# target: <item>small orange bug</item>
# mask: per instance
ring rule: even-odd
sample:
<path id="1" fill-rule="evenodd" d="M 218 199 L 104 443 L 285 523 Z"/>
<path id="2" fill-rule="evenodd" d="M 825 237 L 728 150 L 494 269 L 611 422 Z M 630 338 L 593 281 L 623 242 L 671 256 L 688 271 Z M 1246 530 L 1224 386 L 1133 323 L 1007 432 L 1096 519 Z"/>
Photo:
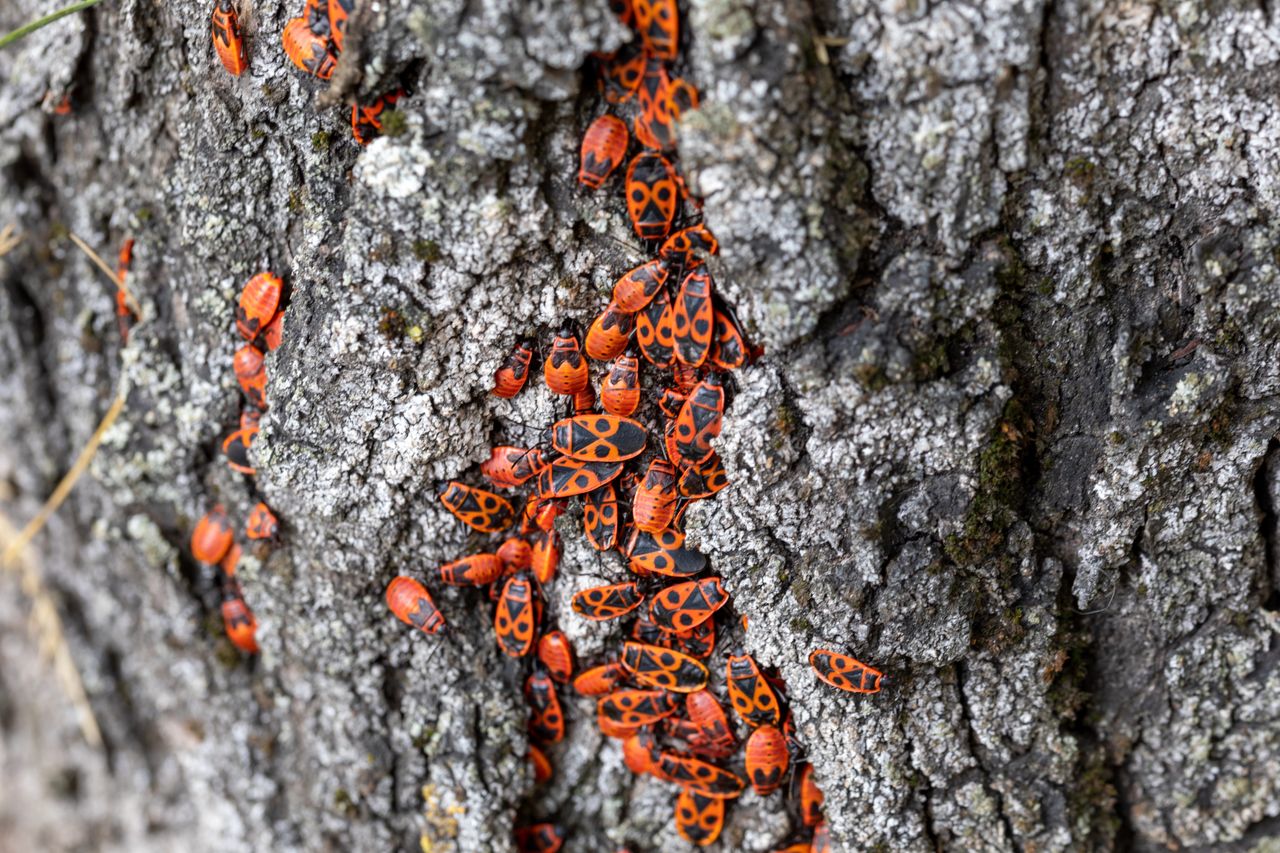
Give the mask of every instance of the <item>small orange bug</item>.
<path id="1" fill-rule="evenodd" d="M 537 652 L 538 659 L 547 669 L 553 680 L 563 684 L 568 683 L 572 677 L 574 667 L 572 646 L 564 633 L 559 630 L 553 630 L 544 634 L 538 641 Z"/>
<path id="2" fill-rule="evenodd" d="M 622 472 L 624 462 L 589 462 L 561 457 L 545 467 L 538 475 L 538 493 L 542 499 L 555 498 L 566 498 L 592 491 L 617 478 Z"/>
<path id="3" fill-rule="evenodd" d="M 379 97 L 367 106 L 356 104 L 352 106 L 351 123 L 353 139 L 360 145 L 364 146 L 382 132 L 382 113 L 388 108 L 393 106 L 404 94 L 403 90 L 398 90 Z"/>
<path id="4" fill-rule="evenodd" d="M 690 693 L 704 689 L 708 680 L 708 671 L 702 663 L 691 657 L 670 649 L 627 640 L 624 644 L 621 661 L 637 682 L 644 686 L 660 688 L 679 693 Z"/>
<path id="5" fill-rule="evenodd" d="M 678 457 L 675 461 L 682 465 L 695 465 L 707 459 L 713 451 L 710 441 L 721 432 L 725 402 L 724 390 L 720 377 L 713 373 L 702 380 L 687 399 L 675 421 L 675 446 Z"/>
<path id="6" fill-rule="evenodd" d="M 828 684 L 844 691 L 869 694 L 879 692 L 883 678 L 882 673 L 849 656 L 826 650 L 816 649 L 808 656 L 811 666 L 820 679 Z"/>
<path id="7" fill-rule="evenodd" d="M 729 595 L 724 589 L 718 576 L 668 586 L 653 598 L 650 608 L 651 619 L 662 629 L 668 631 L 689 631 L 712 617 L 716 611 L 729 602 Z"/>
<path id="8" fill-rule="evenodd" d="M 212 38 L 216 53 L 227 71 L 235 76 L 239 76 L 246 70 L 248 63 L 243 41 L 239 31 L 238 15 L 231 0 L 217 0 L 214 5 L 212 16 Z"/>
<path id="9" fill-rule="evenodd" d="M 224 439 L 222 449 L 228 464 L 235 471 L 252 476 L 256 474 L 256 469 L 250 459 L 249 452 L 252 442 L 259 430 L 256 426 L 242 428 L 233 432 Z"/>
<path id="10" fill-rule="evenodd" d="M 776 727 L 781 724 L 781 710 L 776 694 L 759 669 L 754 659 L 749 655 L 729 655 L 727 666 L 728 693 L 733 706 L 741 718 L 751 726 L 771 725 Z"/>
<path id="11" fill-rule="evenodd" d="M 629 348 L 627 352 L 617 357 L 602 380 L 600 394 L 600 402 L 606 412 L 616 416 L 625 417 L 633 414 L 639 405 L 640 397 L 639 374 L 639 362 L 633 350 Z"/>
<path id="12" fill-rule="evenodd" d="M 564 326 L 554 338 L 551 353 L 544 362 L 544 377 L 548 388 L 555 394 L 572 396 L 582 390 L 589 381 L 588 368 L 582 353 L 577 336 L 570 327 Z"/>
<path id="13" fill-rule="evenodd" d="M 268 406 L 265 400 L 266 374 L 264 367 L 264 356 L 261 350 L 249 343 L 237 350 L 233 358 L 233 369 L 242 390 L 252 405 L 260 410 L 266 410 Z"/>
<path id="14" fill-rule="evenodd" d="M 564 842 L 564 831 L 560 826 L 549 823 L 539 823 L 531 826 L 520 828 L 515 831 L 516 846 L 519 853 L 558 853 Z"/>
<path id="15" fill-rule="evenodd" d="M 645 599 L 633 582 L 588 588 L 575 593 L 571 600 L 572 610 L 593 621 L 605 621 L 617 618 L 637 608 Z"/>
<path id="16" fill-rule="evenodd" d="M 494 627 L 500 648 L 508 657 L 523 657 L 532 650 L 537 628 L 537 615 L 536 594 L 530 578 L 523 571 L 508 578 L 502 589 L 494 619 Z"/>
<path id="17" fill-rule="evenodd" d="M 633 458 L 644 452 L 648 432 L 640 422 L 627 418 L 603 414 L 594 414 L 567 418 L 556 422 L 549 431 L 553 448 L 568 457 L 590 462 L 615 462 Z"/>
<path id="18" fill-rule="evenodd" d="M 349 17 L 355 6 L 356 0 L 327 0 L 327 15 L 331 37 L 335 50 L 342 51 Z"/>
<path id="19" fill-rule="evenodd" d="M 713 451 L 706 459 L 682 471 L 677 486 L 678 493 L 684 498 L 695 499 L 706 497 L 719 491 L 728 485 L 727 476 L 719 456 Z"/>
<path id="20" fill-rule="evenodd" d="M 677 230 L 664 242 L 659 251 L 659 258 L 667 264 L 687 269 L 700 261 L 700 257 L 718 254 L 718 242 L 711 231 L 703 223 Z"/>
<path id="21" fill-rule="evenodd" d="M 445 621 L 426 588 L 416 580 L 405 576 L 398 576 L 391 581 L 386 590 L 385 597 L 389 608 L 395 616 L 403 622 L 428 634 L 444 632 L 446 628 Z"/>
<path id="22" fill-rule="evenodd" d="M 458 586 L 484 586 L 495 581 L 504 573 L 504 563 L 497 554 L 478 553 L 443 564 L 440 568 L 441 579 L 446 584 Z"/>
<path id="23" fill-rule="evenodd" d="M 539 582 L 543 584 L 549 583 L 554 577 L 558 566 L 562 550 L 559 534 L 553 529 L 543 532 L 535 537 L 532 548 L 532 557 L 531 564 L 534 575 Z"/>
<path id="24" fill-rule="evenodd" d="M 610 302 L 603 311 L 593 322 L 589 328 L 585 341 L 585 351 L 590 358 L 600 361 L 609 361 L 624 352 L 635 323 L 634 315 L 623 312 L 617 307 L 616 303 Z"/>
<path id="25" fill-rule="evenodd" d="M 282 310 L 277 312 L 274 318 L 267 324 L 262 333 L 262 339 L 267 351 L 273 351 L 279 347 L 282 341 L 283 331 L 284 311 Z"/>
<path id="26" fill-rule="evenodd" d="M 289 20 L 286 24 L 282 34 L 282 42 L 284 50 L 289 59 L 300 69 L 322 80 L 327 80 L 331 78 L 337 62 L 336 58 L 329 48 L 331 43 L 328 39 L 315 34 L 305 18 L 297 17 Z"/>
<path id="27" fill-rule="evenodd" d="M 527 756 L 533 770 L 535 784 L 541 784 L 551 779 L 553 774 L 553 769 L 546 755 L 537 746 L 529 744 Z"/>
<path id="28" fill-rule="evenodd" d="M 654 152 L 643 152 L 633 158 L 628 168 L 626 179 L 627 207 L 636 234 L 642 240 L 664 240 L 669 233 L 678 198 L 674 169 L 666 158 Z"/>
<path id="29" fill-rule="evenodd" d="M 259 501 L 251 510 L 246 521 L 245 536 L 251 540 L 275 540 L 278 530 L 278 519 L 265 502 Z"/>
<path id="30" fill-rule="evenodd" d="M 283 285 L 280 278 L 269 272 L 263 272 L 252 277 L 243 287 L 235 311 L 235 319 L 237 330 L 247 340 L 252 342 L 262 330 L 275 316 L 281 300 Z"/>
<path id="31" fill-rule="evenodd" d="M 222 583 L 222 592 L 221 613 L 226 634 L 236 648 L 248 654 L 256 654 L 259 650 L 256 640 L 257 621 L 244 599 L 240 584 L 234 577 L 224 576 Z"/>
<path id="32" fill-rule="evenodd" d="M 610 692 L 627 678 L 626 671 L 619 662 L 614 661 L 584 671 L 574 678 L 573 687 L 579 694 L 589 696 L 601 695 Z"/>
<path id="33" fill-rule="evenodd" d="M 592 190 L 598 189 L 623 160 L 628 144 L 628 132 L 625 123 L 615 115 L 602 115 L 595 119 L 588 128 L 582 139 L 578 177 L 580 183 Z"/>
<path id="34" fill-rule="evenodd" d="M 610 483 L 598 489 L 587 493 L 584 500 L 583 521 L 584 532 L 591 545 L 598 551 L 607 551 L 617 544 L 620 529 L 617 496 L 615 487 Z"/>
<path id="35" fill-rule="evenodd" d="M 727 799 L 739 797 L 747 785 L 745 781 L 734 773 L 698 759 L 664 751 L 659 753 L 655 775 L 679 785 L 683 788 L 717 799 Z"/>
<path id="36" fill-rule="evenodd" d="M 565 720 L 553 681 L 546 673 L 535 672 L 526 679 L 524 690 L 525 700 L 531 711 L 528 722 L 528 733 L 531 739 L 540 744 L 552 744 L 562 740 L 565 732 Z"/>
<path id="37" fill-rule="evenodd" d="M 234 543 L 234 535 L 223 505 L 218 504 L 200 519 L 193 532 L 190 544 L 192 555 L 198 561 L 212 565 L 220 562 Z"/>
<path id="38" fill-rule="evenodd" d="M 688 578 L 698 574 L 706 567 L 706 557 L 700 552 L 683 547 L 684 535 L 669 528 L 655 535 L 634 527 L 624 549 L 631 570 L 642 574 L 655 573 L 670 577 Z"/>
<path id="39" fill-rule="evenodd" d="M 649 690 L 625 689 L 616 691 L 598 700 L 598 713 L 607 719 L 626 726 L 639 726 L 648 725 L 674 713 L 678 708 L 678 702 L 675 695 L 662 690 Z"/>
<path id="40" fill-rule="evenodd" d="M 119 280 L 115 295 L 117 322 L 122 342 L 127 344 L 131 324 L 136 318 L 129 305 L 124 286 L 131 264 L 134 241 L 131 237 L 123 241 L 117 260 L 117 276 Z"/>
<path id="41" fill-rule="evenodd" d="M 638 776 L 651 772 L 659 750 L 656 740 L 652 733 L 645 729 L 623 740 L 623 756 L 625 764 L 631 772 Z"/>
<path id="42" fill-rule="evenodd" d="M 655 259 L 635 267 L 622 276 L 614 285 L 612 303 L 621 311 L 632 313 L 639 312 L 647 306 L 666 282 L 669 276 L 669 269 L 661 259 Z"/>
<path id="43" fill-rule="evenodd" d="M 737 743 L 726 714 L 718 700 L 707 689 L 688 694 L 685 699 L 687 717 L 698 729 L 708 748 L 724 756 L 731 754 L 736 749 Z"/>
<path id="44" fill-rule="evenodd" d="M 646 65 L 645 55 L 636 43 L 625 45 L 615 53 L 599 58 L 599 83 L 607 103 L 620 104 L 630 100 L 640 85 Z"/>
<path id="45" fill-rule="evenodd" d="M 656 367 L 671 368 L 675 362 L 674 307 L 666 290 L 659 290 L 648 304 L 637 316 L 635 338 L 645 359 Z"/>
<path id="46" fill-rule="evenodd" d="M 724 800 L 706 796 L 688 789 L 682 789 L 676 800 L 675 811 L 675 820 L 678 832 L 685 840 L 700 847 L 711 845 L 719 836 L 724 826 L 725 810 Z"/>
<path id="47" fill-rule="evenodd" d="M 679 30 L 679 22 L 676 0 L 632 0 L 636 21 L 635 26 L 640 35 L 644 47 L 655 57 L 667 61 L 676 59 Z"/>
<path id="48" fill-rule="evenodd" d="M 674 303 L 673 332 L 676 360 L 691 367 L 699 367 L 707 360 L 711 350 L 713 327 L 712 295 L 713 283 L 711 276 L 702 266 L 688 273 L 681 284 Z"/>
<path id="49" fill-rule="evenodd" d="M 532 557 L 532 549 L 528 542 L 518 536 L 506 539 L 496 553 L 507 569 L 516 570 L 527 568 L 531 565 Z"/>
<path id="50" fill-rule="evenodd" d="M 803 823 L 807 826 L 815 826 L 822 821 L 823 815 L 822 810 L 824 799 L 824 794 L 814 780 L 814 769 L 811 763 L 804 763 L 798 776 L 800 812 Z"/>
<path id="51" fill-rule="evenodd" d="M 237 571 L 239 562 L 242 555 L 242 547 L 237 543 L 233 543 L 231 547 L 227 552 L 219 563 L 219 567 L 226 576 L 234 576 Z"/>
<path id="52" fill-rule="evenodd" d="M 658 533 L 667 528 L 673 519 L 678 496 L 675 489 L 676 475 L 675 468 L 664 459 L 654 458 L 650 463 L 644 478 L 634 497 L 632 507 L 633 521 L 637 529 L 651 533 Z"/>
<path id="53" fill-rule="evenodd" d="M 789 755 L 785 738 L 779 729 L 771 725 L 762 725 L 753 732 L 747 742 L 744 753 L 746 770 L 750 783 L 758 795 L 767 796 L 779 788 L 783 782 L 789 762 Z"/>
<path id="54" fill-rule="evenodd" d="M 509 501 L 498 495 L 483 489 L 468 486 L 456 481 L 449 481 L 440 494 L 440 499 L 446 508 L 460 520 L 479 532 L 493 533 L 502 531 L 511 526 L 514 520 L 514 510 Z"/>
<path id="55" fill-rule="evenodd" d="M 522 485 L 534 476 L 544 465 L 542 452 L 536 449 L 527 449 L 510 446 L 497 446 L 492 448 L 490 458 L 480 465 L 481 474 L 494 485 L 500 488 L 513 488 Z"/>
<path id="56" fill-rule="evenodd" d="M 713 311 L 713 328 L 710 361 L 713 366 L 721 370 L 730 371 L 741 367 L 747 362 L 748 348 L 744 334 L 734 314 L 728 310 L 722 310 L 718 304 Z"/>
<path id="57" fill-rule="evenodd" d="M 520 340 L 499 369 L 495 372 L 492 392 L 495 396 L 506 398 L 514 397 L 524 386 L 527 381 L 530 363 L 533 355 L 533 342 L 526 340 Z"/>

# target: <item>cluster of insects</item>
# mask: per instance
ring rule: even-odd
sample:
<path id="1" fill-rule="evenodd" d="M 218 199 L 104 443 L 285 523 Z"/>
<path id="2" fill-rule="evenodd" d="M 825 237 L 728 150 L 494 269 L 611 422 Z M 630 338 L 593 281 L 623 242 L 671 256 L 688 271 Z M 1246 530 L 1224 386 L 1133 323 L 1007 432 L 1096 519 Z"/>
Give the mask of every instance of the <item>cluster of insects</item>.
<path id="1" fill-rule="evenodd" d="M 721 429 L 733 371 L 759 358 L 730 307 L 717 293 L 706 261 L 720 247 L 703 221 L 680 222 L 686 209 L 699 210 L 669 156 L 676 144 L 676 120 L 699 103 L 697 89 L 669 72 L 678 57 L 679 21 L 675 0 L 611 0 L 612 7 L 639 37 L 618 52 L 596 58 L 605 102 L 632 112 L 631 129 L 619 115 L 605 114 L 592 121 L 582 140 L 577 180 L 590 190 L 600 189 L 625 160 L 633 137 L 639 148 L 625 170 L 626 209 L 635 233 L 657 255 L 618 278 L 608 304 L 582 337 L 568 320 L 554 336 L 541 368 L 548 391 L 566 400 L 565 416 L 549 425 L 538 447 L 496 446 L 479 470 L 493 490 L 530 489 L 522 505 L 490 489 L 451 480 L 440 492 L 441 502 L 460 520 L 481 533 L 498 534 L 517 528 L 493 549 L 440 565 L 440 582 L 488 588 L 497 643 L 505 655 L 531 662 L 525 683 L 532 772 L 539 784 L 553 775 L 548 751 L 565 736 L 566 714 L 558 691 L 568 684 L 580 695 L 596 697 L 596 723 L 604 735 L 621 740 L 627 767 L 676 784 L 675 825 L 681 836 L 698 847 L 711 844 L 721 835 L 727 805 L 750 785 L 762 797 L 787 788 L 803 829 L 784 853 L 829 850 L 820 791 L 794 730 L 784 684 L 743 652 L 726 656 L 723 686 L 713 684 L 709 664 L 731 598 L 702 553 L 686 546 L 682 519 L 688 507 L 728 486 L 725 470 L 711 443 Z M 632 620 L 617 656 L 580 672 L 565 632 L 542 624 L 545 588 L 555 577 L 562 549 L 556 521 L 572 500 L 581 499 L 583 535 L 597 551 L 618 550 L 636 579 L 581 590 L 572 597 L 572 611 L 590 621 Z M 386 601 L 397 618 L 429 634 L 444 630 L 445 620 L 422 581 L 402 575 L 390 582 Z M 883 674 L 844 654 L 818 648 L 809 659 L 818 678 L 844 691 L 876 693 Z M 536 343 L 520 340 L 494 376 L 493 394 L 507 399 L 521 392 L 534 369 Z M 516 829 L 517 847 L 525 853 L 556 853 L 565 837 L 555 823 L 537 823 Z M 671 374 L 671 383 L 645 396 L 640 380 L 642 364 Z M 719 696 L 725 696 L 748 732 L 742 744 Z M 597 388 L 590 360 L 606 363 Z M 742 749 L 742 775 L 727 764 Z"/>
<path id="2" fill-rule="evenodd" d="M 343 48 L 348 21 L 355 8 L 356 0 L 306 0 L 301 15 L 290 19 L 286 24 L 281 37 L 284 52 L 297 68 L 321 80 L 328 80 L 332 77 Z M 248 67 L 248 58 L 236 8 L 235 0 L 215 0 L 212 15 L 212 41 L 218 57 L 229 73 L 239 77 Z M 363 146 L 382 131 L 382 114 L 403 95 L 401 90 L 381 96 L 369 105 L 358 104 L 352 105 L 351 122 L 353 138 Z"/>
<path id="3" fill-rule="evenodd" d="M 285 290 L 280 278 L 267 271 L 252 277 L 241 290 L 234 313 L 236 329 L 246 342 L 234 355 L 233 368 L 244 397 L 238 425 L 223 441 L 222 448 L 227 464 L 234 470 L 251 478 L 256 472 L 248 453 L 258 431 L 261 415 L 267 409 L 266 390 L 265 353 L 280 346 L 283 333 Z M 224 507 L 218 504 L 200 520 L 192 534 L 191 551 L 196 560 L 218 568 L 222 595 L 221 609 L 227 636 L 236 647 L 247 653 L 257 653 L 256 621 L 245 600 L 236 572 L 242 552 Z M 278 520 L 266 503 L 259 499 L 251 510 L 244 526 L 244 538 L 253 542 L 274 542 L 278 532 Z"/>

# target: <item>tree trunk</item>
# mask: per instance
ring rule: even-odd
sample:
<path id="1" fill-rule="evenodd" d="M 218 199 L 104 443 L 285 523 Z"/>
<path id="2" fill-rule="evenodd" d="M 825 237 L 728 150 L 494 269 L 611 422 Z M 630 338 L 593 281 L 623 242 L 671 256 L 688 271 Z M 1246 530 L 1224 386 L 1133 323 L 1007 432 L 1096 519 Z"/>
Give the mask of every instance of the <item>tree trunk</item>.
<path id="1" fill-rule="evenodd" d="M 688 511 L 689 543 L 706 552 L 750 630 L 725 619 L 711 670 L 739 645 L 784 678 L 799 737 L 824 791 L 833 850 L 1259 848 L 1280 838 L 1280 575 L 1275 567 L 1280 316 L 1276 213 L 1280 155 L 1274 117 L 1279 27 L 1267 3 L 925 2 L 890 0 L 686 0 L 677 72 L 700 88 L 703 105 L 680 124 L 679 164 L 722 248 L 709 267 L 765 357 L 740 372 L 718 446 L 732 487 Z M 0 512 L 17 526 L 35 514 L 119 390 L 128 400 L 85 477 L 33 545 L 104 738 L 94 750 L 26 625 L 30 603 L 12 574 L 0 579 L 0 849 L 509 851 L 513 823 L 551 817 L 567 828 L 566 851 L 679 851 L 668 783 L 632 775 L 594 724 L 594 701 L 563 691 L 571 723 L 550 784 L 535 789 L 525 761 L 524 668 L 498 652 L 484 593 L 440 586 L 436 565 L 492 545 L 457 522 L 434 497 L 441 478 L 469 480 L 493 443 L 531 444 L 562 409 L 538 386 L 507 402 L 488 395 L 492 372 L 521 335 L 547 343 L 565 316 L 589 324 L 620 274 L 646 257 L 629 228 L 619 176 L 593 194 L 576 187 L 578 139 L 604 107 L 583 67 L 629 37 L 602 0 L 362 0 L 331 86 L 301 76 L 282 53 L 279 34 L 300 3 L 240 0 L 251 70 L 234 79 L 211 50 L 208 0 L 109 0 L 0 50 L 0 225 L 13 220 L 26 239 L 0 263 Z M 217 449 L 239 414 L 232 304 L 245 279 L 268 268 L 292 285 L 283 346 L 267 357 L 269 409 L 256 444 L 257 488 L 282 519 L 281 545 L 241 563 L 240 580 L 259 622 L 260 657 L 242 658 L 223 638 L 216 576 L 186 549 L 193 523 L 216 501 L 241 520 L 257 498 Z M 546 609 L 590 665 L 618 646 L 621 628 L 581 620 L 567 606 L 575 590 L 629 578 L 624 563 L 585 544 L 577 508 L 560 518 L 566 551 Z M 731 806 L 718 850 L 771 851 L 797 826 L 782 797 L 747 794 Z M 127 235 L 137 239 L 129 282 L 143 315 L 121 347 L 111 285 L 65 238 L 70 230 L 110 257 Z M 381 594 L 398 573 L 426 580 L 451 629 L 428 638 L 390 617 Z M 850 653 L 888 674 L 879 695 L 842 694 L 816 680 L 806 660 L 817 646 Z M 350 139 L 348 101 L 406 87 L 388 134 L 362 149 Z M 49 11 L 47 0 L 10 0 L 0 11 L 0 31 Z M 70 92 L 71 114 L 49 109 Z"/>

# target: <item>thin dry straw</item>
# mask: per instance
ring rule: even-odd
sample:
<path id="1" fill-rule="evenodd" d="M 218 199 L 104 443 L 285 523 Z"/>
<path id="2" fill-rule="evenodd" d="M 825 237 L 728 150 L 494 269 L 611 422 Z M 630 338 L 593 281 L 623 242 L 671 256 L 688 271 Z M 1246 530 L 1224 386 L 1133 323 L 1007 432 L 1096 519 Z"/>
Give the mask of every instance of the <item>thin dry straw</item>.
<path id="1" fill-rule="evenodd" d="M 135 315 L 140 316 L 141 314 L 139 305 L 119 275 L 109 267 L 101 257 L 79 237 L 73 233 L 69 233 L 69 237 L 76 246 L 82 250 L 115 285 L 119 290 L 123 292 L 130 309 Z"/>
<path id="2" fill-rule="evenodd" d="M 83 0 L 54 12 L 20 27 L 5 35 L 0 37 L 0 50 L 35 31 L 64 17 L 98 4 L 102 0 Z"/>

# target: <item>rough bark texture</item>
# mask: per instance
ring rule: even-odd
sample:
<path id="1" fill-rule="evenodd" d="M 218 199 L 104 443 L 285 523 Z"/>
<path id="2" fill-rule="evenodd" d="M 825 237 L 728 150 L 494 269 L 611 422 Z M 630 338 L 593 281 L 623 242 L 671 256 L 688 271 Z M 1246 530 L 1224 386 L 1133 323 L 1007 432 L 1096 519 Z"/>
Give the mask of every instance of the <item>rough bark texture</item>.
<path id="1" fill-rule="evenodd" d="M 1260 849 L 1280 837 L 1280 692 L 1277 546 L 1278 241 L 1280 26 L 1267 3 L 687 0 L 685 72 L 703 91 L 704 107 L 684 123 L 680 156 L 724 249 L 712 269 L 768 356 L 744 372 L 720 442 L 734 486 L 690 513 L 690 540 L 708 552 L 751 626 L 744 645 L 783 676 L 827 802 L 835 849 Z M 486 395 L 491 373 L 515 337 L 597 313 L 615 276 L 638 260 L 617 190 L 581 195 L 573 184 L 578 134 L 600 107 L 580 72 L 589 54 L 626 38 L 602 0 L 388 0 L 366 3 L 339 77 L 366 97 L 405 82 L 404 132 L 357 149 L 343 108 L 316 105 L 321 90 L 287 65 L 277 39 L 297 3 L 241 2 L 252 71 L 231 79 L 210 50 L 207 0 L 111 0 L 0 52 L 0 217 L 27 232 L 24 246 L 0 263 L 0 509 L 17 522 L 32 516 L 120 386 L 130 401 L 91 471 L 36 544 L 107 741 L 91 751 L 23 624 L 28 605 L 13 579 L 0 577 L 0 849 L 385 850 L 506 851 L 515 815 L 553 815 L 570 829 L 569 851 L 685 849 L 671 826 L 670 786 L 632 778 L 580 699 L 554 784 L 530 798 L 518 670 L 497 654 L 482 597 L 453 589 L 436 596 L 455 631 L 445 640 L 410 633 L 386 614 L 380 592 L 395 573 L 421 574 L 476 545 L 434 500 L 434 481 L 468 471 L 494 441 L 552 416 L 543 393 L 503 402 Z M 258 443 L 259 487 L 284 520 L 285 546 L 242 567 L 246 596 L 260 619 L 261 659 L 245 663 L 222 640 L 214 579 L 183 552 L 192 523 L 216 499 L 243 517 L 249 492 L 213 449 L 238 412 L 230 306 L 239 284 L 266 265 L 294 283 L 285 344 L 268 358 L 270 408 Z M 626 573 L 572 536 L 549 608 L 589 661 L 617 637 L 567 614 L 571 592 Z M 127 232 L 137 237 L 132 280 L 146 317 L 121 351 L 109 286 L 65 240 L 67 228 L 110 253 Z M 838 694 L 815 681 L 804 659 L 814 645 L 832 645 L 885 668 L 894 682 L 875 698 Z M 746 794 L 715 850 L 768 851 L 790 826 L 779 802 Z M 50 4 L 21 0 L 0 7 L 0 30 L 34 17 Z M 39 106 L 73 85 L 75 112 L 59 118 Z"/>

